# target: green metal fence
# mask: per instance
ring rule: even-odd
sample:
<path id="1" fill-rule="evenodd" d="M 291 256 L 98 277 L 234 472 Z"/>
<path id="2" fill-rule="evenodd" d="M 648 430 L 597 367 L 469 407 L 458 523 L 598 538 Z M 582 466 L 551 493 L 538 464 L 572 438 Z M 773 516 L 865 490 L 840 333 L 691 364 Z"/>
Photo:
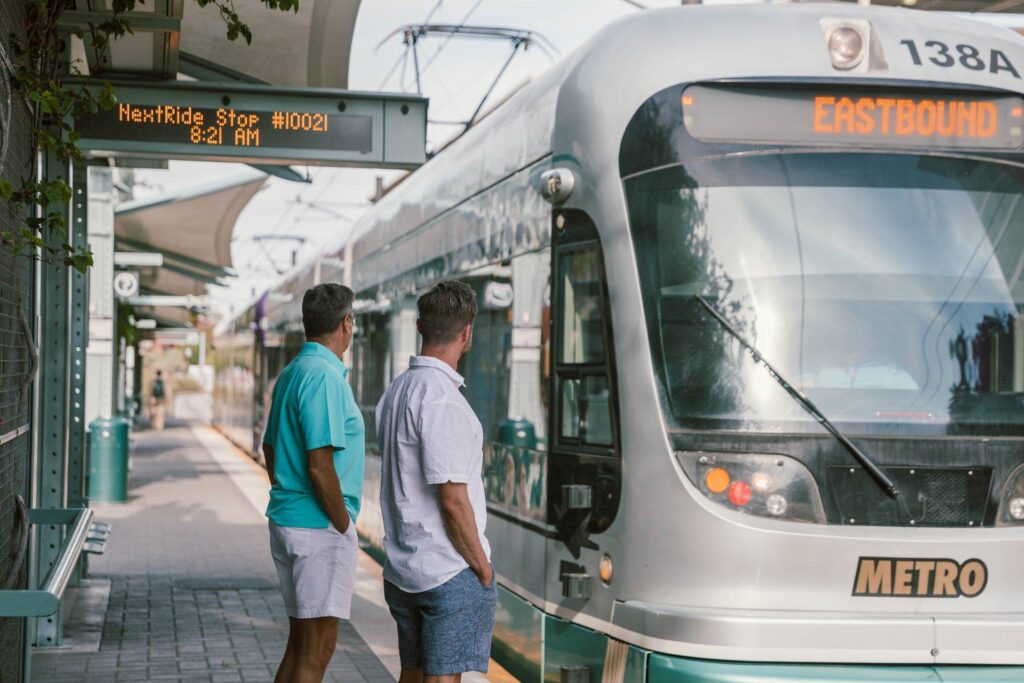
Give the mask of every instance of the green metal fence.
<path id="1" fill-rule="evenodd" d="M 26 553 L 22 543 L 23 519 L 18 499 L 28 501 L 32 444 L 31 416 L 33 399 L 31 382 L 34 370 L 32 333 L 34 280 L 33 264 L 28 258 L 15 256 L 0 248 L 0 589 L 27 587 Z M 10 35 L 24 33 L 26 3 L 19 0 L 0 0 L 0 80 L 0 177 L 14 183 L 32 165 L 33 159 L 28 133 L 30 123 L 28 112 L 11 94 L 9 60 L 11 56 Z M 0 681 L 19 681 L 24 664 L 26 620 L 0 617 Z M 16 226 L 22 217 L 11 213 L 7 206 L 0 206 L 0 231 Z"/>

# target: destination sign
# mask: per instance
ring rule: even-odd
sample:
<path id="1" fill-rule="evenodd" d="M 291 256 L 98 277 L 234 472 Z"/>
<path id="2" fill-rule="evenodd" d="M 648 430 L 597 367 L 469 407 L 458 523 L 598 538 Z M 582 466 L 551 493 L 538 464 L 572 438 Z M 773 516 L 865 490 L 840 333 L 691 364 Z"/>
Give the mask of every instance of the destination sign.
<path id="1" fill-rule="evenodd" d="M 267 163 L 296 163 L 397 168 L 414 168 L 425 162 L 426 100 L 412 95 L 374 95 L 327 89 L 283 89 L 257 85 L 178 82 L 171 84 L 114 84 L 113 89 L 118 102 L 110 109 L 83 116 L 75 121 L 75 130 L 82 136 L 77 144 L 90 157 L 184 158 Z"/>
<path id="2" fill-rule="evenodd" d="M 171 105 L 142 105 L 123 101 L 107 112 L 100 112 L 80 121 L 76 129 L 86 138 L 126 140 L 184 144 L 211 147 L 323 149 L 368 153 L 372 150 L 373 117 L 366 115 L 346 115 L 282 110 L 268 111 L 240 111 L 230 107 L 211 108 Z"/>
<path id="3" fill-rule="evenodd" d="M 923 148 L 1014 149 L 1024 145 L 1024 97 L 882 91 L 847 91 L 829 88 L 782 89 L 765 87 L 691 86 L 682 95 L 684 125 L 693 137 L 704 141 L 818 145 L 848 145 Z"/>

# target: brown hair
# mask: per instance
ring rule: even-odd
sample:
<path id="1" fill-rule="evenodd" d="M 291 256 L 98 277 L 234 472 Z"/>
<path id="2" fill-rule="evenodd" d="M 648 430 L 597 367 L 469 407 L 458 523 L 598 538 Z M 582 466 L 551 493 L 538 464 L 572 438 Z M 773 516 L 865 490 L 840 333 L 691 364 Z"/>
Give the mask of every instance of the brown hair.
<path id="1" fill-rule="evenodd" d="M 437 283 L 434 287 L 419 298 L 417 302 L 420 329 L 424 345 L 446 344 L 452 342 L 465 327 L 473 321 L 478 312 L 475 292 L 468 284 L 455 280 L 444 280 Z"/>

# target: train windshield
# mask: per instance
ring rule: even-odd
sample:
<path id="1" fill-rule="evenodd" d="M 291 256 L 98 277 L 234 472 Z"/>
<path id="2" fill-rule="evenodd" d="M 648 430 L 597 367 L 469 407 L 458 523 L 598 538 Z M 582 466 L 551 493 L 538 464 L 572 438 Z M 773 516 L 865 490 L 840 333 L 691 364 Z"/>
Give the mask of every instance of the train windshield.
<path id="1" fill-rule="evenodd" d="M 625 185 L 655 365 L 670 419 L 679 427 L 783 431 L 818 431 L 812 419 L 703 307 L 696 296 L 702 296 L 829 417 L 852 433 L 1024 435 L 1024 190 L 1024 169 L 997 161 L 955 157 L 856 153 L 774 153 L 706 158 L 630 175 Z"/>

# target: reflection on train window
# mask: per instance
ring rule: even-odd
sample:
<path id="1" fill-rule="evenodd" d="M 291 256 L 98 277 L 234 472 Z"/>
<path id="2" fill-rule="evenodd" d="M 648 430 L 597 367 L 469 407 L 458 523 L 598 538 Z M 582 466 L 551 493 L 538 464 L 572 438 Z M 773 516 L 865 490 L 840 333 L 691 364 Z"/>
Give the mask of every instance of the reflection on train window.
<path id="1" fill-rule="evenodd" d="M 376 403 L 383 394 L 389 380 L 388 376 L 390 339 L 389 328 L 389 315 L 384 312 L 371 312 L 357 317 L 358 333 L 353 337 L 352 348 L 352 366 L 349 379 L 366 426 L 366 440 L 371 449 L 376 447 L 375 410 Z"/>
<path id="2" fill-rule="evenodd" d="M 706 160 L 638 175 L 626 182 L 655 363 L 673 416 L 678 425 L 757 429 L 767 424 L 803 429 L 814 420 L 744 353 L 728 331 L 704 310 L 695 295 L 702 296 L 829 416 L 860 433 L 1024 433 L 1024 178 L 1022 170 L 1001 163 L 914 155 L 804 154 Z"/>
<path id="3" fill-rule="evenodd" d="M 551 253 L 548 248 L 535 253 L 525 254 L 511 260 L 511 267 L 513 292 L 511 314 L 511 329 L 505 341 L 511 346 L 509 354 L 508 427 L 515 427 L 514 434 L 525 433 L 525 438 L 517 438 L 517 444 L 545 451 L 547 447 L 549 355 L 550 285 Z"/>
<path id="4" fill-rule="evenodd" d="M 582 438 L 585 443 L 597 446 L 611 446 L 613 442 L 611 416 L 610 390 L 607 375 L 589 375 L 585 382 L 586 390 L 585 395 L 581 397 L 584 417 L 582 422 L 583 428 Z"/>
<path id="5" fill-rule="evenodd" d="M 470 353 L 462 357 L 458 370 L 467 379 L 463 392 L 483 426 L 486 440 L 493 441 L 498 438 L 502 423 L 508 416 L 509 382 L 509 348 L 510 326 L 508 307 L 511 303 L 510 299 L 489 297 L 484 294 L 490 290 L 508 288 L 508 267 L 500 266 L 491 269 L 481 277 L 471 275 L 463 280 L 472 286 L 476 292 L 479 311 L 473 325 L 473 347 Z"/>
<path id="6" fill-rule="evenodd" d="M 550 249 L 521 255 L 508 261 L 468 275 L 463 280 L 475 289 L 480 310 L 474 322 L 473 350 L 462 359 L 458 368 L 466 379 L 465 396 L 483 424 L 486 441 L 544 451 L 547 446 L 547 411 L 546 388 L 548 345 L 546 324 L 549 319 Z"/>
<path id="7" fill-rule="evenodd" d="M 571 364 L 600 363 L 604 357 L 604 341 L 602 324 L 600 264 L 596 245 L 578 251 L 561 254 L 563 308 L 561 362 Z"/>
<path id="8" fill-rule="evenodd" d="M 580 433 L 580 413 L 579 408 L 580 378 L 562 380 L 560 395 L 560 404 L 561 424 L 560 435 L 563 439 L 578 440 Z"/>

